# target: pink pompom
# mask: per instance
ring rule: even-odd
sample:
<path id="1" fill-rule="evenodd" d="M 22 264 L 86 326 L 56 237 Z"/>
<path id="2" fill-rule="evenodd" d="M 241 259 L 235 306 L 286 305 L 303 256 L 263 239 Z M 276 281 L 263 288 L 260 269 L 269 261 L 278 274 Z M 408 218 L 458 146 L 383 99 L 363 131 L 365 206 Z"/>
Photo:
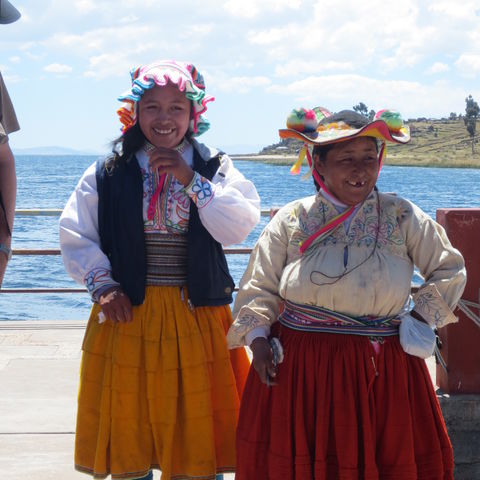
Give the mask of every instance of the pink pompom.
<path id="1" fill-rule="evenodd" d="M 295 130 L 299 132 L 311 132 L 315 131 L 318 122 L 317 117 L 315 111 L 311 109 L 306 109 L 302 107 L 291 111 L 287 118 L 287 128 Z"/>

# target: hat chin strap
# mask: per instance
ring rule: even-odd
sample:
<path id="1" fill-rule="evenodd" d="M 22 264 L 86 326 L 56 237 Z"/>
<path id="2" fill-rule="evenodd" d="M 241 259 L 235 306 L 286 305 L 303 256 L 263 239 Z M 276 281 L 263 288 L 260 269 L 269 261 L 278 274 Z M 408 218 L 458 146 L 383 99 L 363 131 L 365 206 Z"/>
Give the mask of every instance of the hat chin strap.
<path id="1" fill-rule="evenodd" d="M 383 165 L 383 162 L 386 156 L 387 148 L 386 142 L 383 142 L 378 155 L 379 163 L 379 170 L 378 175 Z"/>
<path id="2" fill-rule="evenodd" d="M 316 170 L 314 164 L 313 166 L 313 161 L 307 144 L 305 142 L 304 147 L 306 151 L 306 155 L 310 169 L 311 169 L 312 175 L 317 183 L 321 186 L 321 188 L 331 196 L 335 198 L 336 198 L 327 188 L 324 183 L 319 174 Z"/>
<path id="3" fill-rule="evenodd" d="M 343 212 L 335 217 L 316 232 L 299 244 L 299 251 L 302 255 L 313 243 L 317 239 L 325 235 L 333 229 L 345 221 L 348 217 L 352 215 L 358 205 L 354 205 L 349 207 Z M 338 198 L 330 192 L 325 185 L 319 174 L 314 167 L 310 152 L 307 144 L 305 142 L 304 146 L 307 158 L 313 177 L 323 190 L 332 197 Z M 383 163 L 386 153 L 386 144 L 384 141 L 378 154 L 379 164 L 379 173 Z"/>
<path id="4" fill-rule="evenodd" d="M 354 212 L 356 206 L 350 206 L 349 208 L 340 214 L 333 218 L 330 222 L 326 224 L 320 229 L 305 240 L 299 244 L 299 251 L 302 255 L 312 244 L 315 240 L 321 236 L 323 236 L 342 223 Z M 313 177 L 323 190 L 333 197 L 336 198 L 326 187 L 321 177 L 314 167 L 308 146 L 305 143 L 306 154 L 308 162 L 312 172 Z"/>

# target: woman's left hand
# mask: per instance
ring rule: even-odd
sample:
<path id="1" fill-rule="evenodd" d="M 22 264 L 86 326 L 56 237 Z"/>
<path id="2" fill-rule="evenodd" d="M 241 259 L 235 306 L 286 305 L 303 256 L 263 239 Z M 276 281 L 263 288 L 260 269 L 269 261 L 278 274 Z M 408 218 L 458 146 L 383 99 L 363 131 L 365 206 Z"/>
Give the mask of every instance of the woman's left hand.
<path id="1" fill-rule="evenodd" d="M 182 156 L 177 150 L 163 147 L 157 147 L 149 153 L 149 163 L 152 169 L 157 169 L 160 174 L 172 174 L 182 185 L 187 186 L 189 185 L 194 175 L 194 171 L 192 169 L 185 161 Z"/>

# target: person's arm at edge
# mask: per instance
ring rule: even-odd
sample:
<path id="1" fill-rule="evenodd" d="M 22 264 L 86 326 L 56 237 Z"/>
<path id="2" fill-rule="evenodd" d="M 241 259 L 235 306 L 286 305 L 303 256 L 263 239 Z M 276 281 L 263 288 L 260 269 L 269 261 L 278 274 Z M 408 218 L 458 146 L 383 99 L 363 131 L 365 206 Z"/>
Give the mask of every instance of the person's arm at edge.
<path id="1" fill-rule="evenodd" d="M 16 194 L 16 188 L 17 184 L 14 157 L 8 142 L 0 143 L 0 189 L 5 209 L 6 217 L 1 210 L 0 214 L 0 243 L 1 243 L 11 248 L 11 234 L 13 226 L 15 212 Z M 0 287 L 1 287 L 8 261 L 7 256 L 4 252 L 0 252 Z"/>

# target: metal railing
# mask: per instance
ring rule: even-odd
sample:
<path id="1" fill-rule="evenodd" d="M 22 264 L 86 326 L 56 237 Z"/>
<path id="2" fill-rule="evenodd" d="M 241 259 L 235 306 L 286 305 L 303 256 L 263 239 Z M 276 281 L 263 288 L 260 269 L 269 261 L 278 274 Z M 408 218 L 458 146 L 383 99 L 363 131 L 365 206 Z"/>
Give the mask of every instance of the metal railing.
<path id="1" fill-rule="evenodd" d="M 86 288 L 74 288 L 70 287 L 68 288 L 4 288 L 0 289 L 0 293 L 37 293 L 41 294 L 50 293 L 85 293 L 87 292 Z M 12 255 L 19 256 L 57 256 L 61 255 L 60 249 L 12 249 Z M 15 216 L 60 216 L 62 209 L 15 209 Z M 251 254 L 251 248 L 225 248 L 224 250 L 225 254 Z M 261 216 L 271 216 L 271 209 L 261 211 Z"/>
<path id="2" fill-rule="evenodd" d="M 63 293 L 87 293 L 86 288 L 76 288 L 70 287 L 68 288 L 1 288 L 0 293 L 35 293 L 40 294 Z M 44 256 L 57 256 L 61 255 L 60 249 L 12 249 L 12 255 L 23 256 L 33 256 L 37 255 Z M 60 216 L 62 209 L 15 209 L 15 216 Z M 225 254 L 250 254 L 252 249 L 250 248 L 224 248 Z M 271 217 L 276 208 L 261 209 L 261 216 L 266 216 Z M 419 288 L 412 283 L 411 290 L 413 294 Z"/>

